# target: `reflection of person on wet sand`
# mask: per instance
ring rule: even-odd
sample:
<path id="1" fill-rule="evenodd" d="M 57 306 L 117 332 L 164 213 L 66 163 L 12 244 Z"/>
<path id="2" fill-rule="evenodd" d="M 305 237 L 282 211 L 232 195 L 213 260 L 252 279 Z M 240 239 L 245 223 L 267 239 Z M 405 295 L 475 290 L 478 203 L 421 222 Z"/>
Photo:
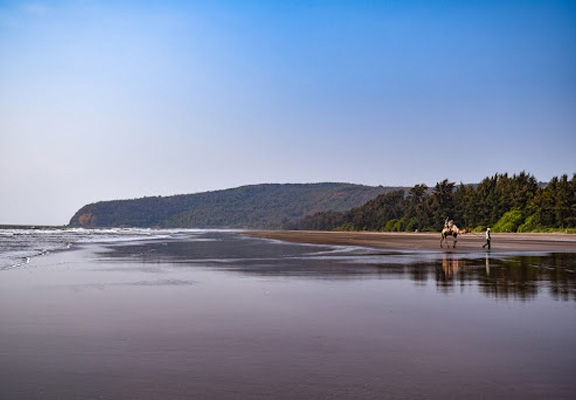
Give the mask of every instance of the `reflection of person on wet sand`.
<path id="1" fill-rule="evenodd" d="M 491 247 L 491 229 L 488 227 L 486 231 L 486 243 L 481 247 L 484 248 L 487 246 L 487 247 L 490 251 Z"/>

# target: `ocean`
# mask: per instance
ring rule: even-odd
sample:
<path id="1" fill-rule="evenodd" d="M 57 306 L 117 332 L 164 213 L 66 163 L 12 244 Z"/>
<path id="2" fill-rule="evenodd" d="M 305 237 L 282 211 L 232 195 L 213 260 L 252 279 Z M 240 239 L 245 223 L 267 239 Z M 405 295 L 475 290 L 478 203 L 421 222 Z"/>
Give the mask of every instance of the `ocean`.
<path id="1" fill-rule="evenodd" d="M 196 230 L 175 230 L 124 228 L 96 229 L 74 228 L 41 228 L 27 227 L 29 228 L 0 229 L 0 270 L 18 267 L 29 263 L 31 258 L 44 255 L 55 251 L 66 250 L 73 246 L 91 243 L 114 243 L 134 241 L 143 241 L 172 238 L 176 238 L 182 235 L 192 235 L 202 231 Z"/>

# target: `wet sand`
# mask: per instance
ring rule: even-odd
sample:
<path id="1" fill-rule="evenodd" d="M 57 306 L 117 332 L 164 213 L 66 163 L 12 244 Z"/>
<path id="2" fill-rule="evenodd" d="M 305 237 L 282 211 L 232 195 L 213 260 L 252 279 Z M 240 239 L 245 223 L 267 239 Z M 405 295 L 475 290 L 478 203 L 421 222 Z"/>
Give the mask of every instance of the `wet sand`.
<path id="1" fill-rule="evenodd" d="M 253 231 L 246 234 L 255 237 L 299 243 L 338 245 L 346 245 L 382 248 L 393 250 L 440 250 L 440 233 L 392 233 L 370 232 L 339 232 L 317 231 Z M 576 251 L 576 235 L 564 234 L 517 234 L 495 233 L 492 237 L 492 251 L 533 251 L 568 252 Z M 485 242 L 485 235 L 481 233 L 469 233 L 458 236 L 457 248 L 462 251 L 469 250 L 480 250 Z M 452 238 L 447 239 L 451 248 L 453 244 Z"/>
<path id="2" fill-rule="evenodd" d="M 576 297 L 576 254 L 520 255 L 508 260 L 505 253 L 445 251 L 378 251 L 262 240 L 227 232 L 208 232 L 187 237 L 139 242 L 81 246 L 31 259 L 30 264 L 0 272 L 0 398 L 41 400 L 142 399 L 267 399 L 285 400 L 300 399 L 517 399 L 570 398 L 576 391 L 573 375 L 576 368 L 575 305 Z M 375 237 L 404 235 L 361 234 Z"/>

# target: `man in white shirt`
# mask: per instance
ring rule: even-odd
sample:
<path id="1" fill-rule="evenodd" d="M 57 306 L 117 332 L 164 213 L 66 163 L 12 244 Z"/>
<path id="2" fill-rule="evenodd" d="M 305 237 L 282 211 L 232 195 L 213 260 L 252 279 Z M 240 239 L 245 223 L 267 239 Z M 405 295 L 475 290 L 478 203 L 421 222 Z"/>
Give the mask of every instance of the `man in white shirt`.
<path id="1" fill-rule="evenodd" d="M 487 246 L 490 251 L 491 247 L 491 229 L 488 227 L 486 231 L 486 243 L 481 247 L 485 248 Z"/>

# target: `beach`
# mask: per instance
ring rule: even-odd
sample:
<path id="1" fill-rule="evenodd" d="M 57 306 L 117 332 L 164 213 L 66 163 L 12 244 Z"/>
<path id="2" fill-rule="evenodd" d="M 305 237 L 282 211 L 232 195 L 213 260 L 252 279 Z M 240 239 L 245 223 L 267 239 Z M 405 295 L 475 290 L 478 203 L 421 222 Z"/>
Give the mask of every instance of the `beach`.
<path id="1" fill-rule="evenodd" d="M 254 231 L 246 233 L 250 236 L 290 242 L 320 244 L 359 246 L 398 250 L 440 250 L 440 233 L 405 233 L 318 231 Z M 576 235 L 566 234 L 529 234 L 507 233 L 492 233 L 491 251 L 553 251 L 557 252 L 564 251 L 576 251 Z M 467 233 L 458 236 L 457 249 L 461 251 L 478 251 L 485 242 L 485 235 L 481 233 Z M 448 245 L 444 243 L 444 248 L 453 247 L 453 238 L 448 237 Z"/>
<path id="2" fill-rule="evenodd" d="M 569 398 L 576 390 L 573 373 L 576 368 L 576 317 L 576 254 L 561 252 L 502 251 L 464 250 L 468 240 L 462 240 L 463 250 L 421 249 L 437 242 L 436 235 L 419 234 L 319 233 L 206 231 L 147 233 L 134 231 L 121 237 L 105 236 L 109 242 L 82 243 L 31 258 L 30 262 L 0 272 L 0 399 L 72 400 L 113 399 L 345 399 L 420 398 L 515 399 Z M 340 245 L 287 242 L 295 239 L 311 242 L 338 240 Z M 500 235 L 495 235 L 495 247 L 499 246 Z M 417 250 L 400 247 L 421 246 Z"/>

